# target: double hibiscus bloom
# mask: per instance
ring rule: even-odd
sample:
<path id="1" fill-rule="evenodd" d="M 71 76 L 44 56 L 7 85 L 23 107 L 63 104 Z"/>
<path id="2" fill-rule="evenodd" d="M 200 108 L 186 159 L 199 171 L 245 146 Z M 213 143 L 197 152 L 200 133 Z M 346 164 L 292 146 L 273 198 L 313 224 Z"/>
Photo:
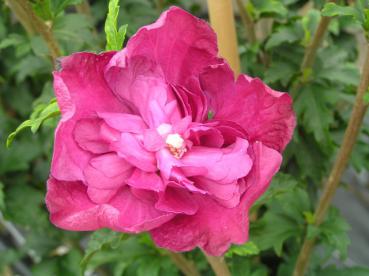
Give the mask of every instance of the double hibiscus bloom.
<path id="1" fill-rule="evenodd" d="M 248 240 L 248 210 L 253 203 L 267 188 L 273 176 L 279 169 L 282 159 L 281 153 L 291 138 L 295 123 L 289 95 L 272 90 L 259 79 L 241 75 L 235 81 L 234 74 L 227 63 L 218 56 L 216 36 L 207 23 L 178 8 L 174 7 L 163 13 L 154 24 L 143 27 L 129 41 L 126 48 L 119 52 L 91 53 L 77 53 L 61 59 L 61 69 L 54 73 L 54 88 L 62 116 L 56 131 L 53 157 L 46 200 L 52 222 L 60 228 L 77 231 L 95 230 L 101 228 L 109 228 L 117 231 L 133 233 L 148 231 L 157 245 L 175 251 L 187 251 L 199 246 L 212 255 L 222 255 L 232 243 L 241 244 Z"/>

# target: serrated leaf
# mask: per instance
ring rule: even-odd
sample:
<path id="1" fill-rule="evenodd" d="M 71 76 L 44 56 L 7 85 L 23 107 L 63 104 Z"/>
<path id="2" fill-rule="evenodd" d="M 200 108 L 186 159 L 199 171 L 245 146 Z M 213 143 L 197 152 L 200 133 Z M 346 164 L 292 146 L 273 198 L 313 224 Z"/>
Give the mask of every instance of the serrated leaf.
<path id="1" fill-rule="evenodd" d="M 331 17 L 332 16 L 356 16 L 356 11 L 353 7 L 347 6 L 341 6 L 331 2 L 330 3 L 326 3 L 323 9 L 322 10 L 322 15 Z"/>
<path id="2" fill-rule="evenodd" d="M 24 121 L 20 126 L 18 126 L 16 130 L 9 135 L 6 142 L 6 146 L 9 147 L 18 133 L 27 128 L 30 128 L 33 133 L 35 133 L 46 120 L 56 117 L 60 115 L 60 112 L 56 99 L 52 99 L 49 103 L 50 104 L 41 104 L 35 107 L 35 108 L 29 120 Z"/>
<path id="3" fill-rule="evenodd" d="M 326 220 L 319 226 L 320 236 L 323 243 L 339 251 L 342 258 L 345 258 L 347 255 L 347 248 L 350 243 L 350 240 L 348 236 L 348 231 L 350 228 L 348 224 L 344 218 L 340 214 L 339 210 L 335 207 L 331 207 L 329 211 Z"/>
<path id="4" fill-rule="evenodd" d="M 127 29 L 127 25 L 125 25 L 121 26 L 118 31 L 117 25 L 119 10 L 119 0 L 110 0 L 109 5 L 107 17 L 105 22 L 105 26 L 104 31 L 105 29 L 107 43 L 106 48 L 106 50 L 118 50 L 122 49 Z"/>
<path id="5" fill-rule="evenodd" d="M 313 134 L 317 142 L 328 144 L 330 138 L 329 137 L 328 132 L 330 124 L 333 122 L 333 112 L 330 107 L 333 96 L 329 94 L 334 92 L 328 91 L 322 86 L 313 84 L 305 86 L 300 92 L 295 102 L 294 106 L 300 122 L 305 127 L 307 131 Z"/>
<path id="6" fill-rule="evenodd" d="M 226 254 L 226 256 L 232 256 L 233 254 L 241 256 L 246 256 L 255 255 L 259 254 L 260 251 L 256 244 L 251 241 L 248 242 L 242 245 L 234 245 L 230 248 Z"/>
<path id="7" fill-rule="evenodd" d="M 83 272 L 86 268 L 91 258 L 98 252 L 104 249 L 105 248 L 109 248 L 113 249 L 116 248 L 125 237 L 126 236 L 121 233 L 112 231 L 113 230 L 107 229 L 100 229 L 102 230 L 95 231 L 90 237 L 85 254 L 82 260 L 80 265 Z"/>
<path id="8" fill-rule="evenodd" d="M 282 44 L 283 43 L 292 43 L 298 41 L 302 39 L 303 33 L 303 31 L 300 25 L 296 24 L 289 26 L 283 26 L 281 27 L 275 32 L 270 36 L 265 46 L 266 49 L 268 50 L 272 48 L 276 47 Z"/>
<path id="9" fill-rule="evenodd" d="M 253 1 L 254 11 L 254 12 L 258 14 L 258 16 L 265 14 L 276 14 L 281 16 L 285 16 L 286 15 L 288 11 L 285 6 L 284 4 L 279 1 L 275 0 L 255 0 L 257 1 Z"/>
<path id="10" fill-rule="evenodd" d="M 251 242 L 252 240 L 260 250 L 265 250 L 271 248 L 275 250 L 276 254 L 280 256 L 282 253 L 282 249 L 284 242 L 291 238 L 296 238 L 301 236 L 304 230 L 305 223 L 304 214 L 306 211 L 310 211 L 311 208 L 309 198 L 306 191 L 297 186 L 289 189 L 289 191 L 278 195 L 280 196 L 273 197 L 273 200 L 269 201 L 266 205 L 268 209 L 262 218 L 257 221 L 253 224 L 251 224 L 250 233 Z"/>

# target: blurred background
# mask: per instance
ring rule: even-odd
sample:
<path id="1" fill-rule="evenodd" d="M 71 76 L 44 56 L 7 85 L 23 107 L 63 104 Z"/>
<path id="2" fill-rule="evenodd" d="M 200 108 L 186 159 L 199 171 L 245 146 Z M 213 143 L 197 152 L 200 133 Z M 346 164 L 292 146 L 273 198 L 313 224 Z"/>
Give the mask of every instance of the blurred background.
<path id="1" fill-rule="evenodd" d="M 273 181 L 271 189 L 254 207 L 259 218 L 251 224 L 250 244 L 232 248 L 226 257 L 233 275 L 290 275 L 305 232 L 309 231 L 318 237 L 318 245 L 314 253 L 308 275 L 369 275 L 369 270 L 362 267 L 369 265 L 369 115 L 366 120 L 342 183 L 334 201 L 335 208 L 330 211 L 326 224 L 320 229 L 309 228 L 309 219 L 342 138 L 350 113 L 365 56 L 365 35 L 357 17 L 350 15 L 332 17 L 308 80 L 294 92 L 294 102 L 298 123 L 293 141 L 286 150 L 282 171 Z M 2 0 L 0 4 L 0 275 L 80 275 L 81 269 L 85 275 L 182 275 L 165 252 L 155 247 L 148 234 L 130 236 L 105 230 L 89 233 L 78 233 L 63 231 L 50 224 L 44 202 L 46 180 L 48 176 L 52 150 L 53 134 L 58 118 L 46 119 L 41 128 L 26 129 L 18 134 L 9 148 L 5 146 L 7 138 L 24 120 L 40 118 L 40 113 L 53 98 L 52 77 L 53 66 L 46 43 L 37 31 L 27 23 L 27 14 L 18 11 L 22 1 Z M 301 77 L 300 66 L 305 52 L 319 23 L 325 0 L 251 0 L 234 2 L 238 41 L 242 72 L 262 79 L 276 90 L 293 92 L 294 83 Z M 63 56 L 79 51 L 101 52 L 105 49 L 104 24 L 109 1 L 99 0 L 31 0 L 32 12 L 49 27 Z M 206 0 L 120 0 L 119 25 L 128 24 L 126 41 L 142 26 L 151 23 L 170 5 L 177 5 L 206 20 L 208 16 Z M 199 249 L 185 255 L 195 263 L 202 275 L 213 275 Z M 359 6 L 353 1 L 337 1 L 343 6 L 359 9 L 358 14 L 368 12 L 367 6 Z M 254 34 L 250 36 L 250 24 Z"/>

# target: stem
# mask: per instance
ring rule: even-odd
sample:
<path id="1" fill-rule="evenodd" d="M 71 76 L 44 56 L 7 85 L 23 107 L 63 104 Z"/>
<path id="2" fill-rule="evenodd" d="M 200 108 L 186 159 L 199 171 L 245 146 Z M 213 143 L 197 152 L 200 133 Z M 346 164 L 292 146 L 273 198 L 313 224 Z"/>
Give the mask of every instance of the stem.
<path id="1" fill-rule="evenodd" d="M 357 93 L 353 109 L 348 126 L 346 128 L 343 140 L 334 164 L 327 181 L 325 184 L 323 192 L 315 212 L 315 225 L 318 226 L 322 223 L 324 219 L 331 202 L 348 162 L 353 148 L 357 139 L 368 105 L 364 101 L 364 97 L 369 85 L 369 43 L 367 43 L 366 52 L 366 57 L 362 73 L 360 84 L 357 89 Z M 309 240 L 305 238 L 304 242 L 297 260 L 293 276 L 303 276 L 307 268 L 309 258 L 314 247 L 315 240 Z"/>
<path id="2" fill-rule="evenodd" d="M 245 29 L 247 33 L 247 40 L 252 44 L 256 43 L 257 41 L 256 36 L 254 23 L 252 18 L 248 11 L 245 7 L 242 1 L 243 0 L 236 0 L 236 1 L 238 8 L 239 13 Z"/>
<path id="3" fill-rule="evenodd" d="M 50 27 L 35 14 L 29 1 L 25 0 L 9 0 L 8 2 L 9 6 L 17 17 L 21 23 L 30 34 L 34 34 L 31 32 L 29 32 L 29 29 L 35 30 L 38 34 L 39 33 L 46 43 L 53 63 L 55 62 L 56 58 L 60 56 L 61 52 L 57 43 L 53 35 Z"/>
<path id="4" fill-rule="evenodd" d="M 223 257 L 219 257 L 207 255 L 204 251 L 204 254 L 206 258 L 211 266 L 216 276 L 231 276 L 231 274 L 225 261 Z"/>
<path id="5" fill-rule="evenodd" d="M 27 14 L 21 5 L 16 1 L 9 0 L 5 2 L 9 7 L 21 24 L 26 31 L 28 35 L 32 36 L 33 35 L 37 32 L 36 31 L 34 28 L 34 27 Z"/>
<path id="6" fill-rule="evenodd" d="M 312 41 L 306 49 L 300 68 L 302 75 L 298 79 L 293 85 L 291 90 L 293 95 L 307 82 L 308 82 L 311 74 L 312 68 L 315 62 L 317 52 L 324 38 L 326 32 L 329 26 L 331 19 L 332 18 L 328 17 L 322 16 L 320 20 L 319 24 L 314 34 Z M 335 2 L 335 0 L 329 0 L 326 2 Z"/>
<path id="7" fill-rule="evenodd" d="M 168 252 L 168 253 L 173 262 L 180 270 L 184 275 L 189 276 L 200 276 L 199 272 L 198 272 L 194 263 L 185 258 L 182 254 L 169 251 Z"/>
<path id="8" fill-rule="evenodd" d="M 304 72 L 308 69 L 311 69 L 314 64 L 316 55 L 318 49 L 321 44 L 327 29 L 332 18 L 323 16 L 320 21 L 318 26 L 311 43 L 310 44 L 307 48 L 301 65 L 301 71 Z"/>
<path id="9" fill-rule="evenodd" d="M 240 60 L 238 50 L 237 40 L 234 17 L 233 15 L 232 2 L 231 0 L 207 0 L 210 20 L 211 24 L 217 35 L 219 50 L 221 56 L 226 59 L 233 70 L 236 76 L 240 73 Z"/>

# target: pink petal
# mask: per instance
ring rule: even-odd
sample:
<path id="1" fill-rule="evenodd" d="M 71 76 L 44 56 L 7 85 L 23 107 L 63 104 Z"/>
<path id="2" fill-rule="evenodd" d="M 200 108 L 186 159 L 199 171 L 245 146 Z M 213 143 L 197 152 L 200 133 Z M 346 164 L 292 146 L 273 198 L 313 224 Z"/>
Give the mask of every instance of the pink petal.
<path id="1" fill-rule="evenodd" d="M 147 127 L 142 118 L 136 115 L 124 113 L 99 112 L 98 115 L 101 118 L 111 127 L 121 132 L 142 133 Z"/>
<path id="2" fill-rule="evenodd" d="M 206 66 L 217 61 L 217 51 L 216 38 L 215 34 L 206 22 L 193 16 L 187 12 L 177 7 L 172 7 L 161 15 L 155 23 L 141 28 L 129 41 L 126 48 L 129 56 L 145 56 L 156 62 L 160 67 L 166 77 L 166 80 L 171 83 L 185 83 L 186 79 L 193 75 L 197 75 Z"/>
<path id="3" fill-rule="evenodd" d="M 101 204 L 96 204 L 91 201 L 87 195 L 87 187 L 80 182 L 71 182 L 59 181 L 51 177 L 48 182 L 48 191 L 46 197 L 46 202 L 50 215 L 51 222 L 60 228 L 75 231 L 87 231 L 96 230 L 102 228 L 109 228 L 116 231 L 135 232 L 147 231 L 159 226 L 173 218 L 174 214 L 159 211 L 154 208 L 154 202 L 140 200 L 131 193 L 129 188 L 123 188 L 116 193 L 109 203 Z"/>
<path id="4" fill-rule="evenodd" d="M 192 195 L 185 189 L 167 186 L 166 190 L 160 194 L 158 202 L 154 205 L 156 209 L 172 213 L 192 215 L 196 213 L 198 209 L 198 206 Z"/>
<path id="5" fill-rule="evenodd" d="M 73 135 L 74 139 L 81 148 L 92 153 L 96 154 L 100 154 L 105 153 L 110 151 L 110 143 L 119 138 L 119 132 L 116 131 L 107 126 L 104 126 L 104 123 L 101 119 L 95 118 L 93 119 L 84 119 L 80 120 L 76 123 L 74 128 Z M 105 133 L 109 130 L 109 136 L 103 134 L 103 130 Z"/>
<path id="6" fill-rule="evenodd" d="M 295 117 L 292 108 L 292 100 L 288 94 L 275 91 L 270 88 L 258 79 L 254 79 L 242 74 L 235 83 L 233 79 L 233 73 L 227 64 L 218 64 L 220 65 L 210 67 L 200 76 L 201 84 L 208 97 L 209 109 L 215 113 L 214 120 L 226 120 L 235 122 L 244 128 L 248 135 L 249 142 L 260 141 L 266 145 L 279 151 L 282 151 L 291 139 L 295 125 Z"/>
<path id="7" fill-rule="evenodd" d="M 134 166 L 144 171 L 153 172 L 157 171 L 156 161 L 155 156 L 152 152 L 147 151 L 139 140 L 133 134 L 127 133 L 121 133 L 121 139 L 117 142 L 112 145 L 112 149 L 116 151 L 118 155 L 126 160 Z"/>
<path id="8" fill-rule="evenodd" d="M 154 206 L 155 203 L 148 198 L 148 200 L 143 200 L 132 194 L 129 189 L 123 189 L 111 200 L 110 204 L 120 211 L 119 221 L 119 227 L 125 231 L 129 232 L 138 233 L 144 231 L 148 231 L 157 227 L 170 220 L 174 217 L 174 214 L 161 211 L 156 209 Z"/>
<path id="9" fill-rule="evenodd" d="M 131 110 L 140 115 L 147 125 L 154 128 L 163 123 L 169 123 L 172 116 L 176 116 L 174 111 L 178 108 L 168 110 L 167 103 L 174 98 L 167 84 L 164 76 L 158 65 L 144 56 L 131 57 L 127 58 L 127 48 L 116 54 L 110 62 L 106 70 L 105 76 L 114 94 L 124 102 L 129 103 Z"/>
<path id="10" fill-rule="evenodd" d="M 215 201 L 205 196 L 196 195 L 196 200 L 199 206 L 197 213 L 193 215 L 178 215 L 172 220 L 158 228 L 152 230 L 151 233 L 153 239 L 158 246 L 166 248 L 173 251 L 188 251 L 193 249 L 197 246 L 203 248 L 209 255 L 222 255 L 229 247 L 231 243 L 240 244 L 246 242 L 248 235 L 248 217 L 242 205 L 235 208 L 226 208 L 220 205 Z"/>
<path id="11" fill-rule="evenodd" d="M 253 162 L 247 153 L 248 143 L 246 139 L 237 138 L 235 143 L 223 149 L 200 147 L 192 147 L 190 151 L 185 154 L 180 161 L 184 166 L 197 167 L 203 167 L 207 169 L 207 173 L 202 176 L 221 183 L 229 183 L 246 176 L 250 170 Z M 182 170 L 186 176 L 186 167 L 183 167 Z"/>
<path id="12" fill-rule="evenodd" d="M 254 162 L 252 169 L 247 179 L 247 189 L 241 200 L 240 204 L 234 208 L 226 208 L 221 205 L 207 196 L 196 195 L 196 200 L 199 204 L 199 208 L 196 214 L 191 216 L 181 215 L 176 216 L 174 219 L 151 231 L 151 235 L 158 246 L 166 248 L 173 251 L 187 251 L 191 250 L 197 246 L 205 250 L 207 254 L 219 256 L 225 253 L 228 249 L 231 243 L 237 244 L 241 244 L 247 241 L 248 237 L 248 210 L 252 204 L 265 190 L 268 186 L 273 176 L 279 169 L 282 159 L 280 154 L 275 150 L 270 148 L 258 142 L 253 145 L 251 149 Z"/>
<path id="13" fill-rule="evenodd" d="M 91 159 L 88 166 L 84 169 L 85 178 L 88 185 L 94 188 L 99 189 L 118 189 L 125 184 L 126 180 L 130 177 L 133 171 L 133 167 L 126 161 L 114 153 L 108 153 Z"/>
<path id="14" fill-rule="evenodd" d="M 127 184 L 134 188 L 151 190 L 159 192 L 159 191 L 163 191 L 165 188 L 164 184 L 162 180 L 157 173 L 148 173 L 138 169 L 137 168 L 128 180 L 127 179 Z"/>
<path id="15" fill-rule="evenodd" d="M 246 179 L 246 192 L 244 198 L 247 208 L 251 207 L 252 204 L 265 192 L 269 185 L 271 181 L 273 176 L 279 171 L 280 166 L 282 162 L 282 158 L 281 154 L 277 151 L 259 142 L 255 142 L 252 147 L 252 155 L 254 160 L 253 167 Z"/>
<path id="16" fill-rule="evenodd" d="M 74 130 L 76 122 L 82 118 L 94 117 L 97 111 L 108 111 L 122 112 L 127 109 L 114 95 L 107 85 L 103 74 L 105 66 L 111 59 L 113 52 L 109 52 L 99 55 L 88 53 L 77 53 L 65 58 L 61 59 L 61 70 L 54 73 L 54 88 L 58 103 L 62 113 L 62 118 L 56 131 L 53 158 L 51 167 L 51 171 L 54 176 L 61 180 L 83 180 L 82 170 L 86 165 L 91 155 L 76 145 L 72 134 Z"/>
<path id="17" fill-rule="evenodd" d="M 118 229 L 116 227 L 119 215 L 119 210 L 107 204 L 97 205 L 92 202 L 87 195 L 87 187 L 80 182 L 71 182 L 59 181 L 51 177 L 48 181 L 48 188 L 46 198 L 46 204 L 50 214 L 50 219 L 53 224 L 62 229 L 76 231 L 89 231 L 98 229 L 104 227 L 108 227 L 114 229 Z"/>

